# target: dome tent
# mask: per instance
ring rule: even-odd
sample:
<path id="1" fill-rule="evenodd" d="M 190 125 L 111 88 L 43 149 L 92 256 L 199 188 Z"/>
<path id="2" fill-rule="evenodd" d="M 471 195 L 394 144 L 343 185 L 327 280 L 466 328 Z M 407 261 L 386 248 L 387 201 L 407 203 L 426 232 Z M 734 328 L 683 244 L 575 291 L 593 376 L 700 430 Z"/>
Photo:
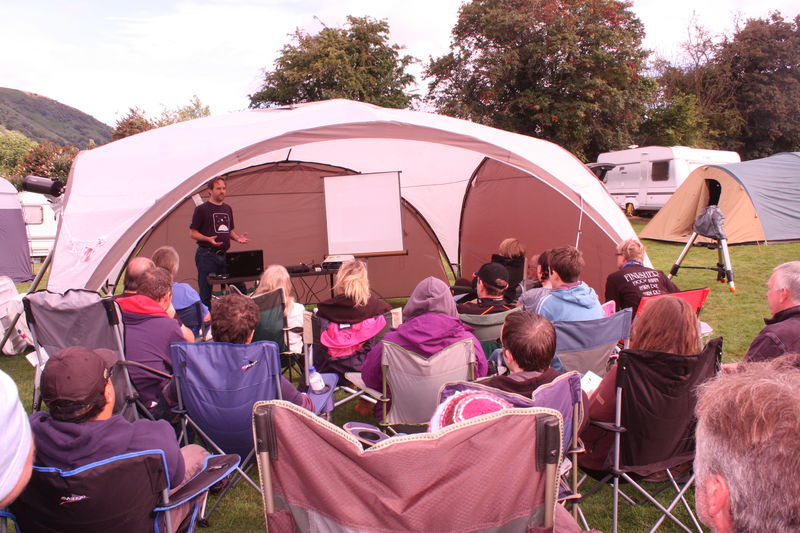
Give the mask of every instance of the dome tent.
<path id="1" fill-rule="evenodd" d="M 2 245 L 3 253 L 0 259 L 0 275 L 9 277 L 16 283 L 31 281 L 33 277 L 32 273 L 30 251 L 22 209 L 16 188 L 6 179 L 0 178 L 0 241 Z"/>
<path id="2" fill-rule="evenodd" d="M 407 296 L 419 280 L 430 274 L 446 279 L 449 264 L 459 264 L 469 272 L 487 259 L 504 237 L 516 236 L 532 251 L 575 243 L 578 233 L 590 270 L 587 279 L 598 289 L 615 266 L 614 248 L 620 240 L 636 236 L 633 229 L 591 172 L 572 155 L 552 143 L 448 117 L 415 111 L 388 109 L 343 99 L 202 118 L 149 131 L 80 153 L 72 166 L 48 287 L 58 291 L 76 287 L 95 289 L 116 281 L 128 257 L 135 252 L 149 253 L 158 244 L 168 243 L 178 248 L 183 260 L 177 279 L 189 281 L 194 277 L 193 248 L 188 229 L 191 212 L 206 183 L 215 176 L 229 176 L 227 201 L 234 207 L 236 229 L 249 232 L 250 248 L 263 248 L 265 263 L 293 264 L 325 257 L 325 228 L 319 176 L 399 170 L 406 255 L 368 258 L 371 284 L 382 297 Z M 460 230 L 481 209 L 493 210 L 483 223 Z M 469 199 L 505 198 L 516 204 L 510 209 Z"/>
<path id="3" fill-rule="evenodd" d="M 641 238 L 674 242 L 687 242 L 692 232 L 692 223 L 708 205 L 718 205 L 725 217 L 725 230 L 730 244 L 800 240 L 800 152 L 778 154 L 760 159 L 722 165 L 706 165 L 693 171 L 665 205 L 654 217 L 640 234 Z M 707 238 L 698 238 L 698 242 L 709 242 Z"/>

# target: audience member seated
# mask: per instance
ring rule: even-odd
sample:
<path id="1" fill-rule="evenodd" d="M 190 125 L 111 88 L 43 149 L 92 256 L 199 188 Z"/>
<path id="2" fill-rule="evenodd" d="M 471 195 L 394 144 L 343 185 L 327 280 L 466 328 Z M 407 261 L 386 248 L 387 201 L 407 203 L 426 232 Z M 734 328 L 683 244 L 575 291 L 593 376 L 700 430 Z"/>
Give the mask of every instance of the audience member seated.
<path id="1" fill-rule="evenodd" d="M 317 316 L 321 318 L 322 333 L 321 342 L 326 347 L 330 357 L 317 366 L 317 370 L 324 372 L 336 372 L 340 374 L 350 371 L 360 372 L 364 358 L 377 341 L 374 337 L 386 327 L 386 321 L 383 314 L 391 310 L 391 306 L 380 300 L 371 293 L 365 264 L 360 261 L 351 261 L 343 264 L 337 273 L 334 286 L 334 297 L 318 304 Z"/>
<path id="2" fill-rule="evenodd" d="M 458 313 L 462 314 L 481 315 L 497 313 L 513 309 L 513 305 L 509 305 L 503 296 L 508 287 L 508 272 L 505 266 L 498 263 L 486 263 L 476 272 L 477 283 L 476 287 L 477 298 L 468 302 L 457 304 Z"/>
<path id="3" fill-rule="evenodd" d="M 144 257 L 134 257 L 128 261 L 123 280 L 123 292 L 115 298 L 118 299 L 137 294 L 139 279 L 144 272 L 155 267 L 154 263 L 150 258 Z"/>
<path id="4" fill-rule="evenodd" d="M 692 355 L 698 353 L 701 348 L 697 316 L 689 304 L 679 298 L 666 296 L 652 301 L 644 308 L 642 313 L 633 323 L 629 348 L 682 355 Z M 613 442 L 613 434 L 591 425 L 580 434 L 587 451 L 579 457 L 580 466 L 597 471 L 608 469 L 611 464 L 610 452 Z M 613 366 L 598 386 L 596 390 L 590 393 L 588 413 L 590 419 L 607 422 L 614 422 L 616 403 L 616 385 L 617 367 Z"/>
<path id="5" fill-rule="evenodd" d="M 213 336 L 215 341 L 236 344 L 249 344 L 252 340 L 256 326 L 259 321 L 259 311 L 257 306 L 250 298 L 236 294 L 231 294 L 212 301 L 212 318 Z M 314 410 L 313 402 L 308 395 L 299 392 L 285 377 L 281 376 L 281 391 L 282 399 L 310 410 Z"/>
<path id="6" fill-rule="evenodd" d="M 552 283 L 549 278 L 550 271 L 549 260 L 550 250 L 546 250 L 537 256 L 534 265 L 535 272 L 534 279 L 530 282 L 523 282 L 521 286 L 524 290 L 518 299 L 518 305 L 522 306 L 524 310 L 531 312 L 535 312 L 540 300 L 546 296 L 552 287 Z"/>
<path id="7" fill-rule="evenodd" d="M 170 246 L 163 246 L 154 251 L 152 256 L 152 260 L 155 265 L 164 269 L 170 273 L 172 281 L 172 297 L 171 301 L 173 309 L 184 309 L 193 305 L 198 302 L 201 302 L 202 310 L 202 317 L 204 322 L 208 323 L 210 320 L 210 314 L 209 310 L 201 301 L 197 291 L 187 283 L 176 282 L 175 280 L 180 264 L 179 256 L 176 250 Z"/>
<path id="8" fill-rule="evenodd" d="M 498 253 L 491 256 L 491 262 L 500 264 L 506 267 L 508 274 L 508 286 L 504 295 L 508 303 L 512 303 L 516 302 L 517 296 L 517 288 L 525 277 L 526 263 L 525 258 L 526 250 L 524 245 L 515 238 L 507 238 L 500 243 Z"/>
<path id="9" fill-rule="evenodd" d="M 619 244 L 617 251 L 617 263 L 619 270 L 610 274 L 607 279 L 605 290 L 605 301 L 615 301 L 617 309 L 631 308 L 635 316 L 642 297 L 678 292 L 679 288 L 661 271 L 646 267 L 642 264 L 646 249 L 638 240 L 628 239 Z"/>
<path id="10" fill-rule="evenodd" d="M 548 255 L 549 269 L 549 277 L 552 287 L 547 294 L 540 299 L 535 309 L 525 308 L 543 316 L 552 322 L 559 321 L 581 321 L 602 318 L 604 314 L 596 294 L 593 289 L 580 280 L 580 276 L 585 264 L 582 254 L 578 249 L 570 246 L 552 249 Z"/>
<path id="11" fill-rule="evenodd" d="M 208 452 L 200 446 L 193 444 L 180 448 L 172 428 L 165 420 L 153 421 L 142 419 L 132 423 L 118 415 L 112 415 L 115 399 L 115 391 L 110 378 L 116 359 L 112 351 L 100 349 L 93 351 L 83 347 L 69 347 L 55 354 L 48 360 L 41 377 L 41 394 L 50 412 L 41 411 L 34 413 L 30 419 L 36 449 L 34 462 L 38 466 L 72 469 L 123 454 L 148 450 L 163 450 L 166 458 L 167 472 L 173 492 L 201 470 Z M 173 523 L 177 525 L 190 510 L 187 504 L 171 512 Z"/>
<path id="12" fill-rule="evenodd" d="M 744 358 L 748 362 L 768 360 L 790 352 L 800 352 L 800 261 L 792 261 L 777 266 L 768 280 L 766 296 L 770 312 L 774 316 L 764 320 L 766 325 L 753 340 Z"/>
<path id="13" fill-rule="evenodd" d="M 492 376 L 481 381 L 481 384 L 504 391 L 530 397 L 535 389 L 554 380 L 562 373 L 550 367 L 556 350 L 556 334 L 553 325 L 544 317 L 523 310 L 507 315 L 501 333 L 502 348 L 505 364 L 509 370 L 509 375 Z M 589 402 L 584 393 L 583 397 L 584 411 Z M 588 417 L 584 416 L 583 424 L 588 423 Z"/>
<path id="14" fill-rule="evenodd" d="M 118 300 L 122 313 L 122 317 L 125 328 L 125 340 L 126 358 L 131 361 L 140 363 L 159 371 L 171 374 L 172 370 L 169 349 L 170 343 L 194 340 L 192 335 L 188 340 L 182 332 L 179 322 L 167 313 L 171 300 L 171 276 L 164 268 L 155 267 L 142 273 L 138 282 L 138 293 Z M 160 404 L 159 415 L 166 415 L 166 407 L 175 403 L 176 399 L 172 390 L 167 390 L 169 380 L 135 367 L 130 367 L 130 376 L 144 404 L 151 409 Z"/>
<path id="15" fill-rule="evenodd" d="M 251 296 L 254 298 L 259 295 L 271 292 L 279 289 L 283 292 L 284 302 L 284 314 L 288 328 L 303 327 L 303 316 L 305 309 L 303 305 L 295 301 L 290 276 L 285 267 L 280 265 L 269 265 L 264 271 L 260 279 L 258 286 Z M 296 353 L 303 353 L 303 342 L 301 333 L 289 332 L 289 351 Z"/>
<path id="16" fill-rule="evenodd" d="M 417 285 L 403 310 L 403 323 L 396 329 L 386 334 L 381 342 L 370 350 L 361 370 L 364 383 L 371 388 L 381 390 L 383 383 L 381 364 L 382 342 L 390 342 L 415 353 L 424 358 L 428 358 L 455 343 L 464 339 L 471 339 L 474 346 L 476 359 L 475 366 L 475 377 L 484 377 L 487 373 L 487 362 L 480 343 L 468 327 L 459 320 L 456 309 L 456 305 L 446 283 L 434 277 L 428 277 Z"/>
<path id="17" fill-rule="evenodd" d="M 11 504 L 22 491 L 29 481 L 33 463 L 34 449 L 30 426 L 27 414 L 21 403 L 15 382 L 6 374 L 0 370 L 0 509 L 4 508 Z"/>
<path id="18" fill-rule="evenodd" d="M 741 365 L 739 372 L 724 375 L 701 386 L 698 390 L 695 468 L 696 478 L 696 505 L 699 518 L 716 533 L 748 532 L 752 533 L 797 532 L 800 528 L 800 463 L 797 452 L 797 437 L 800 426 L 800 373 L 795 355 L 787 355 L 768 362 Z"/>

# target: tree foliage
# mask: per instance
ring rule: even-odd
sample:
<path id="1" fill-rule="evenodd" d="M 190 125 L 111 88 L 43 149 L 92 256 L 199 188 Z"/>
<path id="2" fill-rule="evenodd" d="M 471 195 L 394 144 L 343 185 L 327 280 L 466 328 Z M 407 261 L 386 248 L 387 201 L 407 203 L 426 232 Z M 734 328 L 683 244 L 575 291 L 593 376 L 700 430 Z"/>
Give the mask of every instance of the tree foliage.
<path id="1" fill-rule="evenodd" d="M 20 180 L 29 174 L 56 179 L 66 182 L 72 163 L 78 152 L 77 148 L 71 145 L 59 146 L 47 140 L 30 148 L 30 149 L 13 173 L 13 179 Z"/>
<path id="2" fill-rule="evenodd" d="M 159 117 L 155 122 L 155 127 L 161 127 L 180 122 L 208 116 L 210 115 L 210 108 L 202 103 L 197 95 L 194 95 L 187 106 L 180 106 L 174 109 L 164 109 Z"/>
<path id="3" fill-rule="evenodd" d="M 431 78 L 428 100 L 442 113 L 553 141 L 587 160 L 604 150 L 623 147 L 631 142 L 655 86 L 652 80 L 642 75 L 647 52 L 640 47 L 644 28 L 629 8 L 629 3 L 616 0 L 473 0 L 460 8 L 458 20 L 453 30 L 450 54 L 430 61 L 425 74 Z"/>
<path id="4" fill-rule="evenodd" d="M 650 107 L 639 130 L 638 145 L 645 145 L 708 147 L 709 143 L 706 137 L 707 125 L 707 120 L 702 117 L 699 110 L 696 97 L 690 94 L 684 94 L 680 92 L 674 92 L 669 99 L 662 98 Z"/>
<path id="5" fill-rule="evenodd" d="M 112 132 L 112 139 L 114 141 L 155 128 L 156 124 L 147 118 L 142 110 L 137 107 L 131 107 L 126 115 L 117 121 L 114 129 Z"/>
<path id="6" fill-rule="evenodd" d="M 730 36 L 715 41 L 703 28 L 695 26 L 691 29 L 689 42 L 684 46 L 689 61 L 682 65 L 673 65 L 662 61 L 657 65 L 659 85 L 666 101 L 680 94 L 694 96 L 700 125 L 704 125 L 703 136 L 710 147 L 738 150 L 743 159 L 761 158 L 782 151 L 800 151 L 800 16 L 789 22 L 776 12 L 766 19 L 749 19 Z"/>
<path id="7" fill-rule="evenodd" d="M 265 72 L 263 86 L 259 91 L 249 96 L 251 108 L 257 108 L 337 98 L 345 98 L 395 108 L 407 108 L 414 98 L 406 89 L 415 82 L 413 75 L 406 72 L 406 67 L 416 60 L 410 56 L 401 54 L 402 47 L 396 44 L 389 44 L 389 26 L 385 20 L 376 20 L 369 17 L 348 17 L 344 28 L 325 28 L 314 36 L 299 30 L 295 32 L 292 43 L 285 45 L 276 61 L 274 70 Z"/>
<path id="8" fill-rule="evenodd" d="M 35 141 L 28 138 L 20 132 L 13 130 L 8 130 L 0 124 L 0 176 L 10 176 L 26 155 L 31 147 L 35 145 Z"/>

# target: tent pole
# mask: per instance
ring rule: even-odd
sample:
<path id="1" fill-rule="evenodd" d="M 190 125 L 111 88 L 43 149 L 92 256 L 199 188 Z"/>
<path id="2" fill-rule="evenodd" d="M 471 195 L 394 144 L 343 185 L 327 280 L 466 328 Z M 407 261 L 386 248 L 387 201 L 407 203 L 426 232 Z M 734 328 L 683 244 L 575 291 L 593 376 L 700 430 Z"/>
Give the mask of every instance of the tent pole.
<path id="1" fill-rule="evenodd" d="M 28 292 L 35 292 L 45 273 L 49 269 L 55 249 L 55 245 L 50 251 L 46 257 Z M 4 335 L 0 343 L 0 352 L 17 326 L 16 325 L 22 314 L 23 313 L 16 313 L 9 326 L 5 331 Z"/>

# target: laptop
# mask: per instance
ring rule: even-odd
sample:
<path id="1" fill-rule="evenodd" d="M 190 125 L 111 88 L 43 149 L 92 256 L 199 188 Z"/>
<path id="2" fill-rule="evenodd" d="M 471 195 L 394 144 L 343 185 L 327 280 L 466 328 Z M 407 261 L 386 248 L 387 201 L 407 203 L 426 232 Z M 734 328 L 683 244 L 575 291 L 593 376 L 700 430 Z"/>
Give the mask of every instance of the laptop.
<path id="1" fill-rule="evenodd" d="M 249 251 L 227 252 L 225 256 L 226 260 L 227 275 L 230 277 L 256 277 L 261 275 L 264 269 L 263 262 L 263 250 L 251 250 Z"/>

